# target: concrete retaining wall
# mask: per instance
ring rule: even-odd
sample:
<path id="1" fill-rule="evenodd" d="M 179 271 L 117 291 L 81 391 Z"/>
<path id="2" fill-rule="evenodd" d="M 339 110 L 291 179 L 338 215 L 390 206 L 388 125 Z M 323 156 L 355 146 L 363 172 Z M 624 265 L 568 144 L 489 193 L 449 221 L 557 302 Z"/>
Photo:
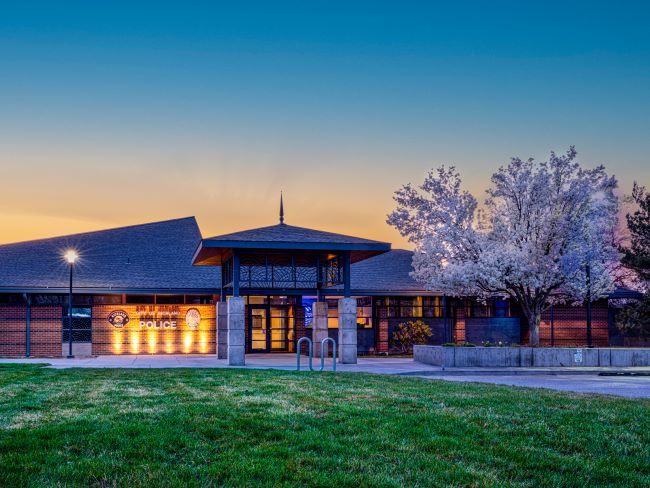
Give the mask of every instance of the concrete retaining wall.
<path id="1" fill-rule="evenodd" d="M 414 346 L 414 360 L 422 363 L 447 367 L 589 367 L 608 366 L 621 367 L 650 366 L 650 348 L 639 349 L 615 348 L 547 348 L 513 347 L 455 347 L 433 346 Z"/>

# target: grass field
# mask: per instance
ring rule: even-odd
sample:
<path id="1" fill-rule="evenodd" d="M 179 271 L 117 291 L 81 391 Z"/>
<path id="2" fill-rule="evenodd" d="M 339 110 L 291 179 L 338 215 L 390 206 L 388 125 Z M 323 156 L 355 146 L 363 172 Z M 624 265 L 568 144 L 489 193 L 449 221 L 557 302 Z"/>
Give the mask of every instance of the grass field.
<path id="1" fill-rule="evenodd" d="M 454 485 L 547 486 L 650 485 L 650 401 L 608 397 L 372 375 L 216 369 L 127 370 L 53 370 L 34 366 L 0 365 L 0 486 L 49 485 L 142 486 L 180 485 L 213 486 L 425 486 Z"/>

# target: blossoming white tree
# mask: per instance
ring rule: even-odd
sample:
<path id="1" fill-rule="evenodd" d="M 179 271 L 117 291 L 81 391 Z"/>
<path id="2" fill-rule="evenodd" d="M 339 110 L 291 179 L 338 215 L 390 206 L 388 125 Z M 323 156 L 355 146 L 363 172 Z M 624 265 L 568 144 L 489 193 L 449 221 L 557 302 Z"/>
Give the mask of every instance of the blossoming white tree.
<path id="1" fill-rule="evenodd" d="M 548 161 L 537 163 L 531 159 L 525 161 L 515 158 L 495 173 L 483 208 L 479 209 L 475 197 L 461 189 L 461 179 L 454 167 L 440 167 L 436 172 L 430 172 L 421 186 L 405 185 L 394 194 L 398 206 L 388 217 L 388 223 L 394 226 L 415 245 L 412 276 L 430 290 L 443 292 L 451 296 L 475 296 L 481 299 L 496 297 L 509 297 L 518 303 L 529 324 L 531 345 L 538 345 L 541 314 L 553 303 L 592 301 L 608 293 L 614 286 L 614 265 L 620 260 L 614 238 L 617 221 L 618 201 L 614 193 L 617 183 L 616 179 L 607 175 L 602 166 L 591 169 L 582 168 L 575 160 L 577 151 L 573 147 L 564 155 L 551 154 Z"/>

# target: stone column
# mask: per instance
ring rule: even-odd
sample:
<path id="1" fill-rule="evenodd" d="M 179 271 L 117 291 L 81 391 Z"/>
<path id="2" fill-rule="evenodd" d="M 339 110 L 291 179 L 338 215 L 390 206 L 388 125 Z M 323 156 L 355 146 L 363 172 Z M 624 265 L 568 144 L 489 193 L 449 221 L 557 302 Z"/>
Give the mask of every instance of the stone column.
<path id="1" fill-rule="evenodd" d="M 327 302 L 314 302 L 312 306 L 312 327 L 313 353 L 314 357 L 320 357 L 321 349 L 321 341 L 328 337 L 328 307 Z"/>
<path id="2" fill-rule="evenodd" d="M 339 340 L 337 345 L 339 350 L 339 362 L 343 364 L 357 364 L 357 323 L 356 319 L 357 311 L 357 303 L 355 298 L 341 298 L 338 302 Z"/>
<path id="3" fill-rule="evenodd" d="M 217 347 L 217 359 L 227 359 L 228 357 L 227 350 L 228 352 L 228 306 L 226 302 L 218 302 L 216 305 L 216 317 L 217 323 L 216 325 L 217 329 L 216 333 Z"/>
<path id="4" fill-rule="evenodd" d="M 232 366 L 241 366 L 245 365 L 245 303 L 243 297 L 229 297 L 227 303 L 227 350 L 228 364 Z"/>

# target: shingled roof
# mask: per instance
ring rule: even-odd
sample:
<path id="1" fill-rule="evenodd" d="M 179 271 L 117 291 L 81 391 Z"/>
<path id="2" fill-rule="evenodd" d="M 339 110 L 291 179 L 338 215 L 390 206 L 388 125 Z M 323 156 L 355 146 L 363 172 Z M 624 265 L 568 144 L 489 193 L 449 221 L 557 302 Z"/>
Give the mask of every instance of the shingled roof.
<path id="1" fill-rule="evenodd" d="M 425 288 L 411 277 L 413 252 L 401 249 L 396 249 L 354 264 L 351 268 L 351 289 L 358 294 L 382 292 L 386 294 L 405 292 L 424 292 Z"/>
<path id="2" fill-rule="evenodd" d="M 276 224 L 276 225 L 246 230 L 218 236 L 206 238 L 205 240 L 224 242 L 225 241 L 264 242 L 293 243 L 326 243 L 349 244 L 386 244 L 378 241 L 340 234 L 284 224 Z"/>
<path id="3" fill-rule="evenodd" d="M 192 254 L 201 241 L 201 234 L 194 216 L 185 218 L 12 244 L 0 245 L 0 292 L 64 292 L 68 283 L 68 266 L 61 258 L 66 249 L 75 248 L 81 256 L 75 267 L 74 289 L 76 293 L 204 293 L 219 293 L 221 270 L 219 266 L 192 266 Z M 399 249 L 388 251 L 351 265 L 351 288 L 354 295 L 380 295 L 425 293 L 424 288 L 411 277 L 413 252 Z M 275 226 L 216 237 L 227 241 L 235 235 L 241 241 L 254 236 L 272 236 Z M 620 288 L 611 293 L 610 298 L 640 298 L 640 293 Z M 349 239 L 339 234 L 304 229 L 314 238 L 321 234 L 331 239 Z M 285 225 L 296 239 L 303 228 Z M 377 242 L 352 237 L 362 242 Z"/>
<path id="4" fill-rule="evenodd" d="M 154 292 L 165 293 L 220 290 L 220 272 L 218 268 L 198 267 L 192 266 L 192 254 L 201 240 L 201 234 L 194 217 L 165 221 L 4 245 L 0 245 L 0 291 L 64 290 L 68 283 L 68 266 L 61 258 L 66 249 L 75 248 L 81 257 L 74 270 L 74 289 L 78 293 L 84 290 L 98 292 Z"/>
<path id="5" fill-rule="evenodd" d="M 317 251 L 328 252 L 351 251 L 352 263 L 387 251 L 391 249 L 389 243 L 329 232 L 294 226 L 281 223 L 275 225 L 247 230 L 203 239 L 194 259 L 194 264 L 201 265 L 219 265 L 223 256 L 236 249 L 247 250 L 277 250 L 300 251 Z"/>

